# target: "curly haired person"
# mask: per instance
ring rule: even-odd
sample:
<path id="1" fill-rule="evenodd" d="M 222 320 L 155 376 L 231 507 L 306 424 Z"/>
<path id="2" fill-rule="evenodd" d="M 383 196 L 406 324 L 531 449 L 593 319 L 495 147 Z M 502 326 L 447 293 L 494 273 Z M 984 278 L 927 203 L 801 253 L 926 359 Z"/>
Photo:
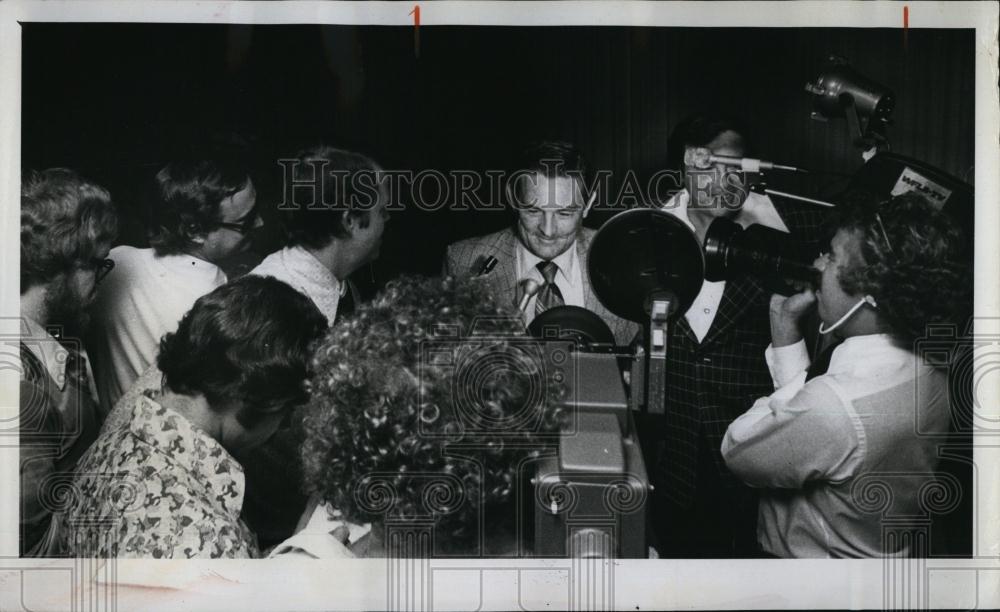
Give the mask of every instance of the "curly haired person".
<path id="1" fill-rule="evenodd" d="M 815 262 L 821 273 L 819 288 L 785 298 L 772 298 L 772 345 L 765 353 L 777 390 L 730 424 L 721 448 L 729 469 L 747 484 L 762 488 L 757 539 L 764 554 L 782 557 L 868 557 L 914 554 L 907 537 L 885 537 L 883 516 L 919 516 L 938 466 L 937 447 L 951 420 L 946 371 L 925 360 L 917 342 L 929 324 L 954 324 L 967 303 L 971 286 L 962 237 L 953 220 L 919 196 L 908 194 L 884 200 L 871 194 L 856 193 L 848 198 L 836 223 L 830 251 Z M 833 351 L 825 371 L 810 362 L 795 322 L 815 303 L 818 307 L 821 334 L 833 333 L 843 340 Z M 889 492 L 884 498 L 871 491 Z"/>
<path id="2" fill-rule="evenodd" d="M 20 223 L 20 311 L 19 349 L 21 370 L 19 390 L 20 490 L 20 549 L 23 556 L 39 556 L 41 541 L 49 525 L 56 491 L 81 454 L 98 435 L 99 419 L 96 403 L 89 391 L 86 363 L 79 340 L 87 325 L 99 282 L 115 264 L 107 256 L 118 231 L 118 217 L 108 191 L 67 169 L 58 168 L 26 173 L 22 180 Z"/>
<path id="3" fill-rule="evenodd" d="M 524 324 L 514 308 L 496 300 L 480 280 L 448 278 L 402 278 L 390 284 L 382 294 L 331 329 L 315 353 L 308 405 L 302 419 L 306 435 L 302 450 L 306 488 L 318 502 L 303 517 L 303 529 L 271 554 L 319 557 L 470 555 L 517 555 L 515 494 L 531 474 L 532 460 L 555 441 L 563 413 L 558 406 L 565 388 L 554 382 L 555 373 L 544 368 L 538 345 L 525 336 Z"/>

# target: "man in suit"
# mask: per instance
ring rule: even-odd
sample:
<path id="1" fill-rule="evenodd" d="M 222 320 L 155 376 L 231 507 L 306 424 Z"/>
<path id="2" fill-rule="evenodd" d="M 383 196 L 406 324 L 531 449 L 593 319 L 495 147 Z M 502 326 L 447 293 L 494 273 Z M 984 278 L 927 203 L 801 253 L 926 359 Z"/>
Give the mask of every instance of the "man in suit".
<path id="1" fill-rule="evenodd" d="M 763 354 L 770 341 L 769 314 L 770 293 L 757 278 L 746 277 L 727 281 L 705 282 L 690 309 L 672 325 L 668 342 L 667 401 L 661 439 L 648 441 L 659 446 L 653 477 L 655 489 L 654 525 L 664 557 L 746 557 L 756 553 L 756 499 L 751 489 L 739 482 L 727 469 L 719 448 L 729 423 L 742 414 L 760 397 L 770 395 L 775 389 Z M 670 148 L 684 175 L 684 188 L 661 207 L 684 222 L 702 243 L 709 226 L 717 217 L 728 217 L 742 225 L 760 224 L 791 233 L 790 238 L 807 245 L 818 242 L 821 217 L 815 210 L 800 210 L 748 191 L 745 175 L 709 160 L 709 155 L 741 157 L 749 153 L 743 125 L 732 119 L 698 114 L 679 125 L 671 137 Z"/>
<path id="2" fill-rule="evenodd" d="M 593 292 L 587 268 L 587 253 L 595 231 L 581 226 L 595 199 L 585 197 L 585 160 L 571 143 L 546 141 L 530 145 L 524 152 L 517 172 L 513 174 L 507 191 L 510 202 L 516 213 L 517 225 L 495 233 L 458 242 L 448 247 L 443 272 L 449 275 L 476 275 L 481 273 L 485 262 L 492 256 L 498 263 L 483 277 L 495 294 L 514 303 L 521 302 L 528 279 L 538 282 L 538 291 L 529 297 L 525 309 L 526 324 L 547 309 L 562 305 L 580 306 L 597 314 L 610 328 L 618 345 L 629 344 L 637 332 L 637 326 L 612 314 L 599 301 Z"/>

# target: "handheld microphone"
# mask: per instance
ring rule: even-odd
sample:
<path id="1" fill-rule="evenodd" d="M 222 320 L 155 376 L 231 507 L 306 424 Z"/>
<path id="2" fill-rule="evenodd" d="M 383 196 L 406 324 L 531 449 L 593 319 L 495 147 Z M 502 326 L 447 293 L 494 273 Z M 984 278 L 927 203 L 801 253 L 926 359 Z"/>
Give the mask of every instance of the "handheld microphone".
<path id="1" fill-rule="evenodd" d="M 773 162 L 751 158 L 710 155 L 709 158 L 710 163 L 719 163 L 731 166 L 739 166 L 743 172 L 759 172 L 762 170 L 776 170 L 808 173 L 808 170 L 788 165 L 777 164 Z"/>
<path id="2" fill-rule="evenodd" d="M 518 311 L 525 312 L 529 301 L 534 295 L 538 293 L 542 286 L 542 284 L 531 278 L 522 281 L 523 293 L 518 305 Z"/>

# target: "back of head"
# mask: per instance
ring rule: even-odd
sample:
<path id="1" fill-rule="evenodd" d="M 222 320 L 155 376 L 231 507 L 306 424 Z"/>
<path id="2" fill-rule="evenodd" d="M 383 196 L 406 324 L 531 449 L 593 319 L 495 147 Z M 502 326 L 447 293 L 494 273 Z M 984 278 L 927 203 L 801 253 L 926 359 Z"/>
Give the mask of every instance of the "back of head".
<path id="1" fill-rule="evenodd" d="M 110 247 L 118 234 L 118 218 L 108 192 L 103 188 L 82 178 L 72 170 L 56 168 L 37 172 L 28 170 L 22 178 L 20 228 L 20 278 L 22 294 L 32 286 L 46 283 L 58 275 L 69 271 L 75 266 L 102 255 L 101 250 Z"/>
<path id="2" fill-rule="evenodd" d="M 310 356 L 310 346 L 326 329 L 326 320 L 309 299 L 286 284 L 270 277 L 245 276 L 220 287 L 198 299 L 181 321 L 176 332 L 164 335 L 157 363 L 168 387 L 175 392 L 188 395 L 203 394 L 210 406 L 220 407 L 234 401 L 242 402 L 244 407 L 238 418 L 245 427 L 252 427 L 263 415 L 272 414 L 306 402 L 304 385 Z"/>
<path id="3" fill-rule="evenodd" d="M 915 340 L 923 336 L 929 324 L 965 324 L 957 318 L 963 312 L 971 311 L 971 264 L 963 255 L 962 235 L 956 221 L 921 196 L 912 192 L 888 198 L 863 191 L 854 191 L 845 195 L 832 222 L 832 229 L 852 232 L 858 237 L 862 261 L 841 272 L 839 280 L 843 289 L 851 295 L 870 295 L 875 298 L 879 314 L 900 342 L 911 349 Z"/>
<path id="4" fill-rule="evenodd" d="M 213 231 L 221 220 L 221 205 L 224 200 L 245 189 L 250 179 L 247 168 L 235 161 L 220 159 L 216 160 L 189 160 L 170 163 L 156 175 L 157 201 L 152 209 L 149 242 L 158 255 L 165 255 L 183 253 L 192 247 L 191 237 Z"/>
<path id="5" fill-rule="evenodd" d="M 368 214 L 377 205 L 380 196 L 379 181 L 380 168 L 373 160 L 362 154 L 325 145 L 318 145 L 298 152 L 295 160 L 282 160 L 285 170 L 283 203 L 280 207 L 289 245 L 317 249 L 325 247 L 335 238 L 345 238 L 348 234 L 343 221 L 348 214 L 359 218 L 361 227 L 367 227 Z"/>
<path id="6" fill-rule="evenodd" d="M 435 549 L 469 553 L 479 540 L 483 517 L 512 517 L 511 502 L 525 462 L 551 441 L 550 435 L 559 429 L 561 388 L 545 369 L 515 310 L 500 303 L 475 279 L 402 278 L 390 284 L 380 296 L 331 330 L 316 351 L 309 406 L 303 419 L 306 435 L 302 451 L 306 488 L 339 509 L 349 521 L 382 525 L 419 518 L 433 525 Z"/>

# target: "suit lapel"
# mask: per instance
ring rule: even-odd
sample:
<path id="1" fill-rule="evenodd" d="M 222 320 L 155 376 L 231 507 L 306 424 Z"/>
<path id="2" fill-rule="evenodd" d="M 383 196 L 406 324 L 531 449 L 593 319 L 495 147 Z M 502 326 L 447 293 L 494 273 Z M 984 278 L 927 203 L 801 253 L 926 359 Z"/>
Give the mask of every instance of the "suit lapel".
<path id="1" fill-rule="evenodd" d="M 701 344 L 707 344 L 713 341 L 737 323 L 743 314 L 757 299 L 765 291 L 758 283 L 751 279 L 746 278 L 738 281 L 727 281 L 718 311 L 704 339 Z"/>
<path id="2" fill-rule="evenodd" d="M 516 244 L 517 238 L 512 229 L 509 228 L 494 235 L 496 239 L 489 244 L 484 252 L 485 256 L 494 256 L 497 260 L 497 265 L 488 277 L 491 288 L 496 296 L 510 296 L 511 301 L 516 304 L 517 298 L 517 281 Z"/>

